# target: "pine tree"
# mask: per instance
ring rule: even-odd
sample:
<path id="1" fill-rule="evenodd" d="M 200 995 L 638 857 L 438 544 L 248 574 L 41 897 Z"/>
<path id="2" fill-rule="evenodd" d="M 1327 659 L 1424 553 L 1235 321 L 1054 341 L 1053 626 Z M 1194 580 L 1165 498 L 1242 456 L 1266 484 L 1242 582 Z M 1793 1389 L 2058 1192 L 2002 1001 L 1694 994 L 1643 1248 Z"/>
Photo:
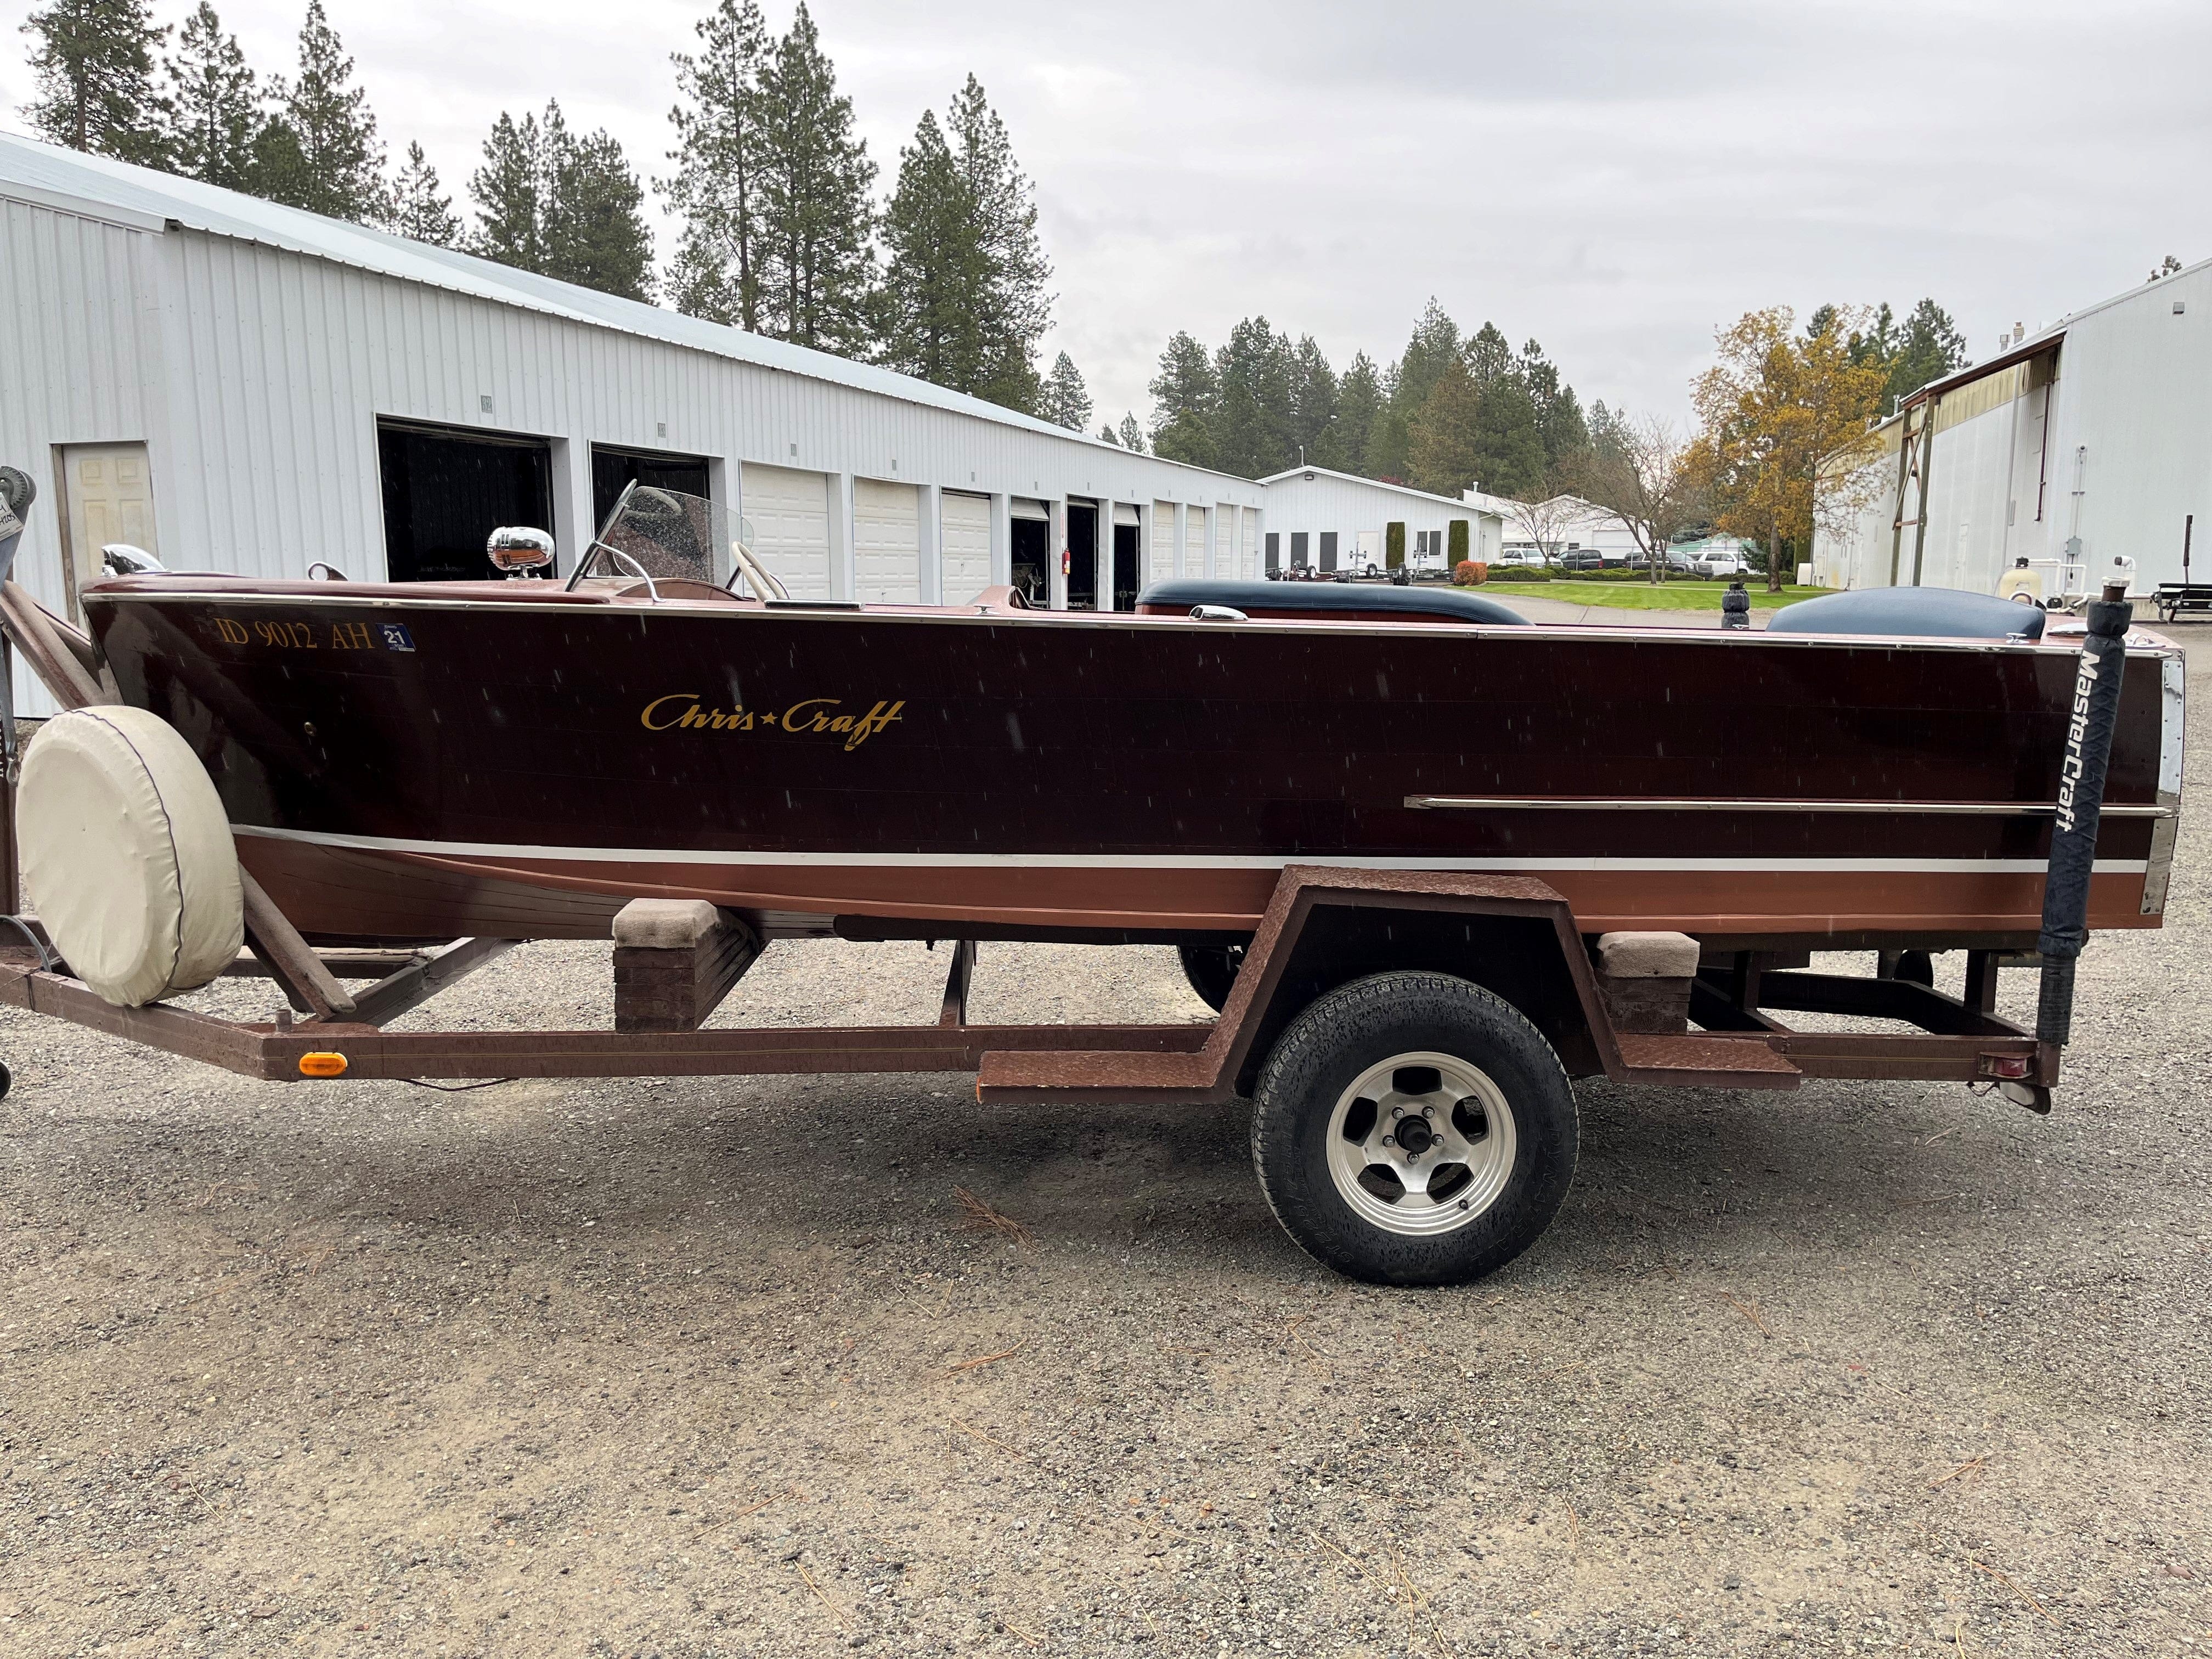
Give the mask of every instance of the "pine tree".
<path id="1" fill-rule="evenodd" d="M 1162 352 L 1158 373 L 1148 387 L 1154 399 L 1152 443 L 1154 453 L 1165 459 L 1210 468 L 1218 455 L 1212 426 L 1220 393 L 1212 361 L 1201 344 L 1187 331 L 1177 331 Z"/>
<path id="2" fill-rule="evenodd" d="M 254 136 L 246 187 L 253 195 L 289 205 L 305 206 L 312 197 L 308 165 L 298 134 L 283 114 L 278 112 L 264 118 Z"/>
<path id="3" fill-rule="evenodd" d="M 671 302 L 684 313 L 757 331 L 760 325 L 761 172 L 763 155 L 761 82 L 770 56 L 769 38 L 757 0 L 720 0 L 715 9 L 695 26 L 702 46 L 696 55 L 674 54 L 681 101 L 671 113 L 679 136 L 675 176 L 657 185 L 669 205 L 685 222 L 666 284 Z"/>
<path id="4" fill-rule="evenodd" d="M 1147 453 L 1147 447 L 1143 430 L 1133 411 L 1126 412 L 1118 429 L 1117 441 L 1122 447 L 1135 453 Z"/>
<path id="5" fill-rule="evenodd" d="M 168 32 L 152 22 L 148 0 L 53 0 L 43 11 L 33 11 L 21 28 L 35 39 L 28 63 L 37 76 L 38 96 L 23 110 L 35 130 L 56 143 L 143 165 L 161 166 L 164 159 L 162 104 L 155 80 L 154 54 Z"/>
<path id="6" fill-rule="evenodd" d="M 1085 430 L 1092 411 L 1092 404 L 1081 374 L 1066 352 L 1059 353 L 1052 368 L 1041 385 L 1036 412 L 1039 417 L 1076 432 Z"/>
<path id="7" fill-rule="evenodd" d="M 1539 490 L 1545 474 L 1545 453 L 1536 407 L 1522 374 L 1522 365 L 1502 332 L 1488 321 L 1463 343 L 1461 354 L 1478 399 L 1471 432 L 1472 453 L 1468 477 L 1448 493 L 1456 495 L 1470 483 L 1479 482 L 1486 490 L 1518 499 Z"/>
<path id="8" fill-rule="evenodd" d="M 271 89 L 296 143 L 304 169 L 296 179 L 279 179 L 287 194 L 277 198 L 327 216 L 366 223 L 378 222 L 385 213 L 384 150 L 362 88 L 349 84 L 355 65 L 328 22 L 321 0 L 310 0 L 301 34 L 298 73 L 290 81 L 273 80 Z"/>
<path id="9" fill-rule="evenodd" d="M 883 217 L 883 237 L 887 254 L 883 294 L 881 357 L 887 366 L 953 390 L 972 391 L 981 376 L 980 339 L 974 323 L 989 275 L 964 181 L 934 112 L 924 112 L 911 143 L 901 150 L 897 181 Z"/>
<path id="10" fill-rule="evenodd" d="M 1969 364 L 1965 339 L 1949 314 L 1929 298 L 1923 298 L 1898 329 L 1895 347 L 1888 361 L 1889 373 L 1881 407 L 1885 410 L 1923 386 Z"/>
<path id="11" fill-rule="evenodd" d="M 563 125 L 551 150 L 548 206 L 542 221 L 545 275 L 615 295 L 643 301 L 651 297 L 651 236 L 641 212 L 644 192 L 616 140 L 603 129 L 579 140 L 568 140 Z M 552 137 L 556 106 L 550 106 L 545 134 Z"/>
<path id="12" fill-rule="evenodd" d="M 817 30 L 802 0 L 791 27 L 762 74 L 761 331 L 817 349 L 858 353 L 869 339 L 873 277 L 872 210 L 868 194 L 877 172 L 862 140 L 854 137 L 852 102 L 837 92 L 834 68 L 822 52 Z"/>
<path id="13" fill-rule="evenodd" d="M 1216 354 L 1215 370 L 1219 390 L 1213 428 L 1218 468 L 1247 477 L 1265 477 L 1294 464 L 1297 456 L 1290 438 L 1291 402 L 1290 347 L 1286 338 L 1275 335 L 1265 317 L 1243 319 L 1232 328 L 1228 343 Z"/>
<path id="14" fill-rule="evenodd" d="M 1457 359 L 1461 343 L 1458 329 L 1432 295 L 1415 325 L 1404 354 L 1392 367 L 1388 378 L 1389 399 L 1386 411 L 1370 429 L 1363 470 L 1376 477 L 1402 480 L 1410 473 L 1411 423 L 1426 402 L 1447 362 Z"/>
<path id="15" fill-rule="evenodd" d="M 1305 465 L 1341 470 L 1343 464 L 1339 431 L 1340 385 L 1326 356 L 1310 335 L 1303 337 L 1288 358 L 1288 421 L 1285 436 L 1289 444 L 1301 453 Z"/>
<path id="16" fill-rule="evenodd" d="M 1050 301 L 1043 288 L 1051 270 L 1036 239 L 1033 188 L 1015 164 L 1003 125 L 972 74 L 940 124 L 925 112 L 911 146 L 902 150 L 900 174 L 882 228 L 888 256 L 883 294 L 883 360 L 891 367 L 1015 408 L 1033 409 L 1038 395 L 1034 349 L 1049 321 Z"/>
<path id="17" fill-rule="evenodd" d="M 1053 271 L 1039 242 L 1034 187 L 1015 162 L 1009 135 L 972 72 L 948 110 L 946 129 L 964 191 L 985 276 L 975 310 L 975 382 L 960 388 L 1007 407 L 1026 410 L 1037 394 L 1036 356 L 1038 343 L 1050 325 L 1052 297 L 1045 289 Z"/>
<path id="18" fill-rule="evenodd" d="M 1547 485 L 1559 482 L 1589 447 L 1589 433 L 1577 397 L 1545 355 L 1539 343 L 1532 338 L 1522 348 L 1517 373 L 1532 402 L 1543 450 Z"/>
<path id="19" fill-rule="evenodd" d="M 179 32 L 176 52 L 165 59 L 167 167 L 180 175 L 228 189 L 249 189 L 254 168 L 254 144 L 263 122 L 254 72 L 246 64 L 235 36 L 224 34 L 218 15 L 208 0 L 202 0 Z"/>
<path id="20" fill-rule="evenodd" d="M 1102 423 L 1098 435 L 1103 441 L 1120 447 L 1120 439 L 1115 425 L 1109 421 Z"/>
<path id="21" fill-rule="evenodd" d="M 520 269 L 541 272 L 546 264 L 543 223 L 545 209 L 544 143 L 536 117 L 526 113 L 519 124 L 503 110 L 483 147 L 484 164 L 472 174 L 467 189 L 477 209 L 477 225 L 469 239 L 469 251 Z M 557 103 L 549 109 L 549 118 L 558 118 Z"/>
<path id="22" fill-rule="evenodd" d="M 461 222 L 452 209 L 452 199 L 441 193 L 439 175 L 428 161 L 419 143 L 410 142 L 406 161 L 392 189 L 390 214 L 386 228 L 400 235 L 439 246 L 453 246 L 460 236 Z"/>
<path id="23" fill-rule="evenodd" d="M 1462 356 L 1455 353 L 1447 359 L 1434 381 L 1430 395 L 1409 423 L 1410 482 L 1417 488 L 1455 498 L 1476 480 L 1480 458 L 1478 428 L 1483 397 Z"/>
<path id="24" fill-rule="evenodd" d="M 484 165 L 471 176 L 468 190 L 479 211 L 469 250 L 499 262 L 623 297 L 647 299 L 651 289 L 651 238 L 641 215 L 643 191 L 616 141 L 602 129 L 580 140 L 571 136 L 556 99 L 549 102 L 542 120 L 527 113 L 520 123 L 502 111 L 484 145 Z"/>
<path id="25" fill-rule="evenodd" d="M 1358 352 L 1338 383 L 1337 450 L 1344 470 L 1356 471 L 1363 468 L 1374 428 L 1382 411 L 1385 400 L 1381 373 L 1364 351 Z"/>

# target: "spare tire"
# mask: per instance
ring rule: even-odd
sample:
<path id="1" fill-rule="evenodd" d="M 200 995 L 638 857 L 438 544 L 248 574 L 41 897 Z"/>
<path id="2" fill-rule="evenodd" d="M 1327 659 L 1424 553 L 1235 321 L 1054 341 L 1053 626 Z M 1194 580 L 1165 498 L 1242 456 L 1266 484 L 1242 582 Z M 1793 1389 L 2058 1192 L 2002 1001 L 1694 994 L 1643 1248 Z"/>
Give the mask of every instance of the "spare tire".
<path id="1" fill-rule="evenodd" d="M 122 705 L 67 712 L 43 723 L 23 759 L 18 793 L 17 827 L 25 890 L 50 938 L 73 975 L 112 1004 L 136 1007 L 205 984 L 234 960 L 243 941 L 242 894 L 235 847 L 225 808 L 198 757 L 174 728 L 150 712 Z"/>

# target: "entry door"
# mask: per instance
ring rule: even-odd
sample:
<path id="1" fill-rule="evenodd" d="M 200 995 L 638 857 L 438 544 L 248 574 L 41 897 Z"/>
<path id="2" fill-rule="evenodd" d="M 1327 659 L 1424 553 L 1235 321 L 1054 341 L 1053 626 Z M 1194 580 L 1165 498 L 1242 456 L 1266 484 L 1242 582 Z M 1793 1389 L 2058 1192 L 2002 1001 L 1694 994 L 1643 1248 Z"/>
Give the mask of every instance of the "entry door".
<path id="1" fill-rule="evenodd" d="M 1325 573 L 1334 573 L 1338 568 L 1338 550 L 1339 532 L 1319 532 L 1319 568 Z"/>
<path id="2" fill-rule="evenodd" d="M 65 485 L 69 559 L 66 583 L 70 611 L 81 620 L 76 595 L 85 583 L 102 578 L 101 548 L 107 544 L 127 543 L 158 556 L 153 497 L 145 444 L 137 443 L 70 446 L 61 451 Z"/>

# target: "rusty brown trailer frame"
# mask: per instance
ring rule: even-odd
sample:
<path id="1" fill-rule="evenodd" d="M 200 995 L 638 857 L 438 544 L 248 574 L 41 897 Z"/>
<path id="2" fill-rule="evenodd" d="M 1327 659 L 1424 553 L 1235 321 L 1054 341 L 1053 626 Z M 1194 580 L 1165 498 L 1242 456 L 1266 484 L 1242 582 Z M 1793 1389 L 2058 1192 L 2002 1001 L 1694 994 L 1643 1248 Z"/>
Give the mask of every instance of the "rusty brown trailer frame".
<path id="1" fill-rule="evenodd" d="M 1554 890 L 1529 878 L 1286 867 L 1219 1018 L 1210 1024 L 974 1025 L 965 1017 L 975 946 L 955 945 L 939 1024 L 864 1027 L 712 1029 L 643 1034 L 603 1030 L 390 1030 L 384 1026 L 504 952 L 514 940 L 463 939 L 436 953 L 321 952 L 318 961 L 334 977 L 382 976 L 351 995 L 347 1013 L 246 1023 L 166 1005 L 117 1008 L 27 947 L 0 950 L 0 1001 L 265 1081 L 301 1081 L 307 1055 L 342 1054 L 349 1079 L 402 1079 L 955 1072 L 976 1073 L 978 1100 L 1012 1103 L 1086 1101 L 1180 1104 L 1223 1101 L 1244 1091 L 1267 1045 L 1304 1002 L 1285 985 L 1298 944 L 1318 915 L 1337 909 L 1371 922 L 1415 915 L 1532 924 L 1555 943 L 1572 992 L 1572 1025 L 1560 1042 L 1572 1069 L 1629 1084 L 1787 1090 L 1812 1077 L 1976 1082 L 2009 1073 L 2047 1087 L 2057 1080 L 2057 1052 L 1994 1015 L 1994 957 L 1983 951 L 1970 957 L 1970 1003 L 1905 981 L 1772 970 L 1761 957 L 1741 952 L 1696 981 L 1692 1012 L 1703 1032 L 1654 1036 L 1616 1030 L 1569 905 Z M 1800 1009 L 1914 1024 L 1917 1035 L 1792 1031 L 1770 1014 Z M 270 973 L 269 965 L 241 957 L 239 974 Z"/>

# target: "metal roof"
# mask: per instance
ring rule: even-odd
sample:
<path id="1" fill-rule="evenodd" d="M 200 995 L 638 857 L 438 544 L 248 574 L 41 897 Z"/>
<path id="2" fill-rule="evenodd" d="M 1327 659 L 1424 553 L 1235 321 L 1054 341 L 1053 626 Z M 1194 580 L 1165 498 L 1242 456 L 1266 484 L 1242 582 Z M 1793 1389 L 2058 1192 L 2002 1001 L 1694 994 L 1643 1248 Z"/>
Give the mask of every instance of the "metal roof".
<path id="1" fill-rule="evenodd" d="M 1410 496 L 1421 501 L 1461 511 L 1500 516 L 1497 510 L 1461 499 L 1446 497 L 1405 486 L 1315 465 L 1297 466 L 1256 481 L 1263 486 L 1310 477 L 1328 478 Z"/>
<path id="2" fill-rule="evenodd" d="M 750 364 L 1025 429 L 1127 457 L 1130 452 L 1091 436 L 896 372 L 502 265 L 495 262 L 149 169 L 0 131 L 0 196 L 144 229 L 182 228 L 276 248 L 385 276 L 646 337 Z M 1235 477 L 1147 454 L 1141 459 L 1190 473 Z"/>
<path id="3" fill-rule="evenodd" d="M 1899 401 L 1898 414 L 1888 418 L 1896 419 L 1907 409 L 2059 348 L 2067 331 L 2064 323 L 2047 330 L 1983 363 L 1972 365 L 1927 383 Z"/>

